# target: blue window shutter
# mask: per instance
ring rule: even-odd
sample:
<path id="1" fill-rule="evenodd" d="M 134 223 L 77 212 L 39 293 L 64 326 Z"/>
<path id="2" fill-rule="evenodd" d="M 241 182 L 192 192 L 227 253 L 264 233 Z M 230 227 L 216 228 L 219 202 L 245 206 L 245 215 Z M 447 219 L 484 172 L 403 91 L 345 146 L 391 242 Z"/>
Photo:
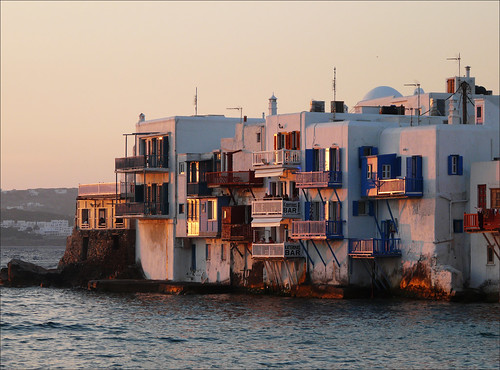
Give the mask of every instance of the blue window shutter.
<path id="1" fill-rule="evenodd" d="M 304 220 L 309 221 L 307 220 L 311 220 L 310 219 L 311 203 L 309 202 L 305 202 L 304 207 Z"/>
<path id="2" fill-rule="evenodd" d="M 357 201 L 353 201 L 353 210 L 352 212 L 353 216 L 358 216 L 359 206 L 359 202 Z"/>
<path id="3" fill-rule="evenodd" d="M 314 167 L 314 150 L 312 149 L 306 149 L 305 152 L 305 172 L 309 172 L 313 171 Z"/>
<path id="4" fill-rule="evenodd" d="M 372 155 L 378 155 L 378 148 L 376 147 L 372 147 L 371 151 L 372 153 Z"/>
<path id="5" fill-rule="evenodd" d="M 458 156 L 458 162 L 457 175 L 463 175 L 463 156 Z"/>
<path id="6" fill-rule="evenodd" d="M 169 183 L 164 183 L 162 184 L 161 199 L 161 205 L 162 215 L 168 215 L 169 213 L 169 208 L 168 189 Z"/>
<path id="7" fill-rule="evenodd" d="M 338 149 L 337 147 L 336 154 L 337 156 L 336 161 L 337 171 L 342 171 L 341 166 L 341 151 L 340 146 Z"/>
<path id="8" fill-rule="evenodd" d="M 406 160 L 406 176 L 407 178 L 411 178 L 413 175 L 413 161 L 412 157 L 407 157 Z"/>
<path id="9" fill-rule="evenodd" d="M 358 156 L 359 164 L 359 168 L 361 168 L 362 160 L 362 159 L 364 155 L 365 146 L 362 146 L 358 148 Z"/>
<path id="10" fill-rule="evenodd" d="M 416 178 L 421 178 L 423 177 L 422 162 L 422 156 L 418 155 L 419 156 L 414 156 L 415 160 L 416 166 L 415 172 Z"/>
<path id="11" fill-rule="evenodd" d="M 448 175 L 453 175 L 452 170 L 452 165 L 453 157 L 454 156 L 450 155 L 448 157 Z"/>
<path id="12" fill-rule="evenodd" d="M 400 156 L 396 157 L 396 172 L 394 178 L 400 176 L 401 176 L 401 174 L 402 160 Z"/>
<path id="13" fill-rule="evenodd" d="M 368 206 L 369 204 L 369 214 L 370 216 L 374 216 L 375 212 L 374 211 L 375 205 L 373 201 L 369 201 Z"/>
<path id="14" fill-rule="evenodd" d="M 163 151 L 162 166 L 164 168 L 168 168 L 169 150 L 169 138 L 168 136 L 164 136 L 163 139 L 163 144 L 162 153 Z"/>

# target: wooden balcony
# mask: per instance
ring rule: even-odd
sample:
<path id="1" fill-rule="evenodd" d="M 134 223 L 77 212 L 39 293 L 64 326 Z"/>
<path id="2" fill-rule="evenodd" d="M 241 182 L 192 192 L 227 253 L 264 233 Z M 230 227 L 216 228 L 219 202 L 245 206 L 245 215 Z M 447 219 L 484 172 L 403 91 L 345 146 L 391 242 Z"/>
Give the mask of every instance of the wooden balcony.
<path id="1" fill-rule="evenodd" d="M 281 259 L 286 258 L 298 258 L 303 257 L 303 251 L 298 243 L 285 243 L 252 243 L 252 257 L 257 259 L 262 258 L 277 258 Z"/>
<path id="2" fill-rule="evenodd" d="M 252 241 L 252 229 L 250 224 L 222 224 L 222 231 L 221 236 L 223 241 Z"/>
<path id="3" fill-rule="evenodd" d="M 482 222 L 479 213 L 464 214 L 464 219 L 463 223 L 464 227 L 464 231 L 470 233 L 475 233 L 500 231 L 500 210 L 492 209 L 487 209 L 483 211 L 482 218 Z"/>
<path id="4" fill-rule="evenodd" d="M 395 179 L 373 180 L 374 186 L 365 190 L 363 196 L 383 198 L 419 197 L 423 196 L 423 178 L 412 178 L 404 177 L 406 178 Z"/>
<path id="5" fill-rule="evenodd" d="M 266 217 L 287 218 L 300 218 L 300 205 L 298 201 L 288 201 L 281 198 L 263 198 L 265 199 L 256 200 L 252 201 L 252 218 Z"/>
<path id="6" fill-rule="evenodd" d="M 296 186 L 299 188 L 327 188 L 342 187 L 342 171 L 317 171 L 315 172 L 300 172 L 296 173 Z"/>
<path id="7" fill-rule="evenodd" d="M 190 237 L 206 237 L 215 238 L 220 235 L 219 226 L 219 222 L 216 220 L 205 220 L 201 221 L 197 219 L 188 219 L 187 224 L 187 235 Z"/>
<path id="8" fill-rule="evenodd" d="M 206 174 L 206 178 L 208 187 L 259 187 L 263 186 L 263 178 L 255 178 L 255 171 L 248 170 L 250 171 L 234 171 L 214 172 L 210 172 Z"/>
<path id="9" fill-rule="evenodd" d="M 392 238 L 390 239 L 349 239 L 349 256 L 356 258 L 364 258 L 387 257 L 401 257 L 400 238 Z"/>
<path id="10" fill-rule="evenodd" d="M 153 170 L 164 171 L 168 169 L 168 156 L 160 155 L 139 155 L 141 156 L 136 156 L 117 158 L 115 160 L 115 171 L 120 172 L 130 172 L 148 170 Z"/>
<path id="11" fill-rule="evenodd" d="M 333 221 L 304 221 L 292 220 L 292 228 L 291 239 L 300 239 L 304 240 L 311 239 L 317 239 L 321 240 L 328 239 L 343 239 L 343 234 L 342 227 L 343 223 L 341 220 Z"/>

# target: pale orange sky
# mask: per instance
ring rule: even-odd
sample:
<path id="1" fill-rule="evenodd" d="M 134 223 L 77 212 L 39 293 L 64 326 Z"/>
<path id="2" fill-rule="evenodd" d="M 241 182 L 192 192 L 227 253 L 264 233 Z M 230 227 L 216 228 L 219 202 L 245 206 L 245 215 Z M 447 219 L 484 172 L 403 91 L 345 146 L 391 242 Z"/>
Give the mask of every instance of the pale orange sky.
<path id="1" fill-rule="evenodd" d="M 413 88 L 403 84 L 418 82 L 426 92 L 443 91 L 446 77 L 458 74 L 458 64 L 445 58 L 462 55 L 462 68 L 469 64 L 476 83 L 499 93 L 499 1 L 475 2 L 185 2 L 87 2 L 1 1 L 1 186 L 3 190 L 48 187 L 77 187 L 79 183 L 114 181 L 114 158 L 124 155 L 123 133 L 133 132 L 139 113 L 143 112 L 147 119 L 194 114 L 193 97 L 198 86 L 198 114 L 240 115 L 226 107 L 242 106 L 244 115 L 259 117 L 267 111 L 268 99 L 274 92 L 278 99 L 278 114 L 308 110 L 310 99 L 332 100 L 333 66 L 337 67 L 337 98 L 352 108 L 371 88 L 387 84 L 405 95 L 412 94 Z"/>

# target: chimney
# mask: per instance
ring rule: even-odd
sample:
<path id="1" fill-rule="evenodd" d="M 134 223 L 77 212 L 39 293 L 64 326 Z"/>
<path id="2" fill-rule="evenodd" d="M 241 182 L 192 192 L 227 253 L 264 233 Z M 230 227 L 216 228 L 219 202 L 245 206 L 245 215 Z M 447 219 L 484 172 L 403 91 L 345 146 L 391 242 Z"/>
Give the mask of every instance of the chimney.
<path id="1" fill-rule="evenodd" d="M 145 120 L 145 115 L 142 113 L 140 113 L 139 118 L 139 122 L 144 122 Z"/>
<path id="2" fill-rule="evenodd" d="M 271 98 L 269 98 L 269 115 L 277 115 L 277 99 L 274 95 L 274 92 Z"/>
<path id="3" fill-rule="evenodd" d="M 466 72 L 466 77 L 469 78 L 470 78 L 470 68 L 471 68 L 470 66 L 466 66 L 465 68 Z"/>

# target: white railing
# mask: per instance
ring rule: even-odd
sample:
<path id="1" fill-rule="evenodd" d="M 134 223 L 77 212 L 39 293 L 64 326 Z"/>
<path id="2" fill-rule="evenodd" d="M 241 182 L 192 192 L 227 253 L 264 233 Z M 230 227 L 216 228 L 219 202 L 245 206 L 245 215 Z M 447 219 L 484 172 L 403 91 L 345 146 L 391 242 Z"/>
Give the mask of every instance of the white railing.
<path id="1" fill-rule="evenodd" d="M 298 201 L 286 201 L 282 199 L 273 199 L 266 199 L 256 200 L 252 201 L 252 217 L 267 217 L 271 216 L 282 217 L 300 217 L 300 207 Z"/>
<path id="2" fill-rule="evenodd" d="M 300 245 L 296 243 L 253 243 L 252 246 L 252 258 L 283 258 L 298 257 L 302 257 L 302 251 Z"/>
<path id="3" fill-rule="evenodd" d="M 253 163 L 252 161 L 254 167 L 262 166 L 275 165 L 300 165 L 301 158 L 301 154 L 300 150 L 290 150 L 283 149 L 279 150 L 269 151 L 254 152 L 253 155 Z"/>

